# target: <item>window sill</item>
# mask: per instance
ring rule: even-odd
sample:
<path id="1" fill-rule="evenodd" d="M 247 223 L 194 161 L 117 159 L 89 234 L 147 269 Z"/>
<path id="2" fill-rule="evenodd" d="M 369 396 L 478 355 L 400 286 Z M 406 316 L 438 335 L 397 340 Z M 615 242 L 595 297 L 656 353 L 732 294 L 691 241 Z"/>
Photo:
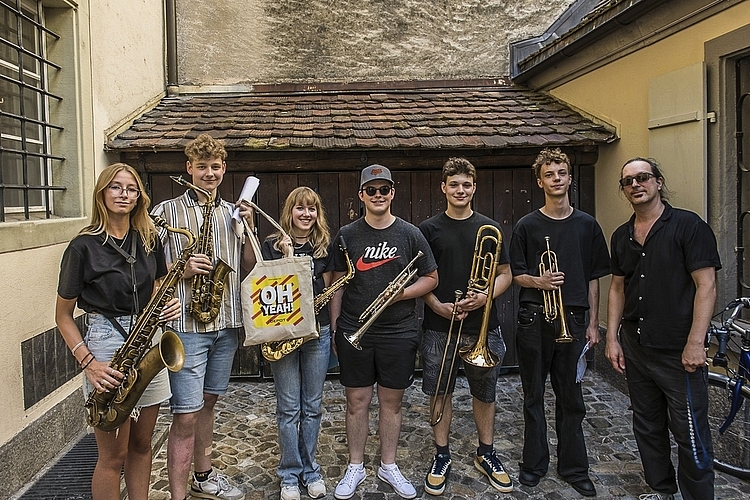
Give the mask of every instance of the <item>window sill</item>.
<path id="1" fill-rule="evenodd" d="M 88 223 L 88 218 L 66 218 L 62 219 L 28 220 L 17 222 L 8 222 L 0 223 L 0 253 L 31 249 L 41 247 L 68 242 Z"/>

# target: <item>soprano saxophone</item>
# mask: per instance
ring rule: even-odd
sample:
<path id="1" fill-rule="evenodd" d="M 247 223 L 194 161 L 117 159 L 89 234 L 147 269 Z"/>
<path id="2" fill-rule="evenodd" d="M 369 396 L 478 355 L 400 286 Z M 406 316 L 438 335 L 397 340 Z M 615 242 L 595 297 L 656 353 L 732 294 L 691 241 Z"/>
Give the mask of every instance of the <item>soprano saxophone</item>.
<path id="1" fill-rule="evenodd" d="M 207 191 L 193 184 L 178 176 L 171 176 L 171 179 L 180 184 L 189 187 L 205 196 L 207 200 L 203 206 L 203 222 L 196 249 L 194 253 L 205 254 L 215 267 L 210 274 L 196 274 L 192 279 L 192 295 L 188 310 L 194 319 L 202 323 L 209 323 L 215 320 L 221 308 L 226 277 L 233 270 L 230 265 L 219 258 L 214 265 L 213 230 L 213 212 L 215 208 L 213 196 Z"/>
<path id="2" fill-rule="evenodd" d="M 337 291 L 348 283 L 354 276 L 355 270 L 348 253 L 343 237 L 340 237 L 340 245 L 341 249 L 344 254 L 347 265 L 347 273 L 343 276 L 327 287 L 318 295 L 314 299 L 314 309 L 316 316 L 323 308 L 333 297 Z M 306 342 L 313 339 L 318 338 L 318 335 L 309 335 L 304 337 L 280 341 L 274 341 L 261 344 L 261 353 L 265 359 L 272 362 L 277 361 L 294 351 Z"/>
<path id="3" fill-rule="evenodd" d="M 158 288 L 138 318 L 132 330 L 123 344 L 118 348 L 109 364 L 110 367 L 124 374 L 119 386 L 108 392 L 92 391 L 85 404 L 88 424 L 104 431 L 111 431 L 120 427 L 130 415 L 144 391 L 154 377 L 165 367 L 171 371 L 178 371 L 183 367 L 185 357 L 183 344 L 177 334 L 170 330 L 164 331 L 158 345 L 151 346 L 153 337 L 163 323 L 160 317 L 162 309 L 173 298 L 176 286 L 181 278 L 187 261 L 196 245 L 196 237 L 190 230 L 170 227 L 163 218 L 152 216 L 155 223 L 169 231 L 184 235 L 188 241 L 180 256 L 174 263 Z"/>

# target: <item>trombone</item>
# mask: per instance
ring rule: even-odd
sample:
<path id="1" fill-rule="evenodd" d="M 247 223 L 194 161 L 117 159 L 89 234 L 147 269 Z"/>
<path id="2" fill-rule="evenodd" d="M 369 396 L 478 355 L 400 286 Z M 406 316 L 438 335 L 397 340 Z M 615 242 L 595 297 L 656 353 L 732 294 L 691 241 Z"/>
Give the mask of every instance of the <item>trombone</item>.
<path id="1" fill-rule="evenodd" d="M 447 373 L 449 378 L 453 371 L 457 353 L 465 363 L 482 368 L 491 369 L 500 363 L 500 357 L 490 350 L 488 343 L 488 333 L 490 316 L 493 302 L 494 286 L 501 251 L 502 235 L 499 229 L 489 224 L 480 227 L 477 233 L 470 277 L 468 283 L 467 292 L 487 294 L 487 298 L 477 341 L 473 346 L 466 346 L 459 349 L 463 323 L 463 318 L 459 323 L 454 350 L 450 367 Z M 445 364 L 457 313 L 458 303 L 463 293 L 457 289 L 444 352 L 437 381 L 435 397 L 431 400 L 430 413 L 430 425 L 435 426 L 441 421 L 447 399 L 449 380 L 446 380 L 445 389 L 440 410 L 436 412 L 437 401 L 443 380 Z"/>
<path id="2" fill-rule="evenodd" d="M 560 329 L 554 341 L 558 343 L 568 343 L 576 340 L 568 331 L 563 303 L 562 292 L 561 286 L 553 290 L 542 290 L 544 305 L 544 313 L 546 321 L 551 323 L 556 319 L 560 319 Z M 550 250 L 550 237 L 545 235 L 546 246 L 547 250 L 542 253 L 539 266 L 540 276 L 544 275 L 547 270 L 554 273 L 559 271 L 556 253 Z"/>

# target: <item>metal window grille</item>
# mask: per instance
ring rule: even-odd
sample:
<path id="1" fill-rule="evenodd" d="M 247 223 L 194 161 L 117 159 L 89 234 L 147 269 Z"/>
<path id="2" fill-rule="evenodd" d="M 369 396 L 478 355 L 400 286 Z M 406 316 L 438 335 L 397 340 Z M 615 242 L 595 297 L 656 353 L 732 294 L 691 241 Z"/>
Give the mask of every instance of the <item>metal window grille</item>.
<path id="1" fill-rule="evenodd" d="M 44 26 L 44 12 L 41 0 L 0 0 L 0 222 L 41 218 L 50 218 L 54 216 L 53 193 L 66 187 L 52 185 L 52 169 L 65 158 L 53 155 L 50 146 L 52 134 L 61 132 L 63 128 L 50 122 L 50 100 L 63 100 L 48 90 L 48 73 L 62 68 L 45 58 L 47 43 L 53 43 L 61 38 Z"/>

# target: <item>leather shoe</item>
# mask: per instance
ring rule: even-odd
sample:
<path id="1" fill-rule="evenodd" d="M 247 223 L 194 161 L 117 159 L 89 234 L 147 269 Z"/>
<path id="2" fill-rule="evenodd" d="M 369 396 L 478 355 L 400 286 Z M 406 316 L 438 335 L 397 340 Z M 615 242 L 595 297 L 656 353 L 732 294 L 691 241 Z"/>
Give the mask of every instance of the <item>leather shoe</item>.
<path id="1" fill-rule="evenodd" d="M 588 497 L 592 496 L 596 496 L 596 490 L 593 483 L 589 478 L 585 478 L 577 481 L 570 482 L 570 485 L 580 494 Z"/>
<path id="2" fill-rule="evenodd" d="M 526 471 L 522 469 L 519 472 L 518 480 L 521 484 L 526 486 L 533 487 L 537 486 L 540 481 L 540 477 L 534 473 Z"/>

